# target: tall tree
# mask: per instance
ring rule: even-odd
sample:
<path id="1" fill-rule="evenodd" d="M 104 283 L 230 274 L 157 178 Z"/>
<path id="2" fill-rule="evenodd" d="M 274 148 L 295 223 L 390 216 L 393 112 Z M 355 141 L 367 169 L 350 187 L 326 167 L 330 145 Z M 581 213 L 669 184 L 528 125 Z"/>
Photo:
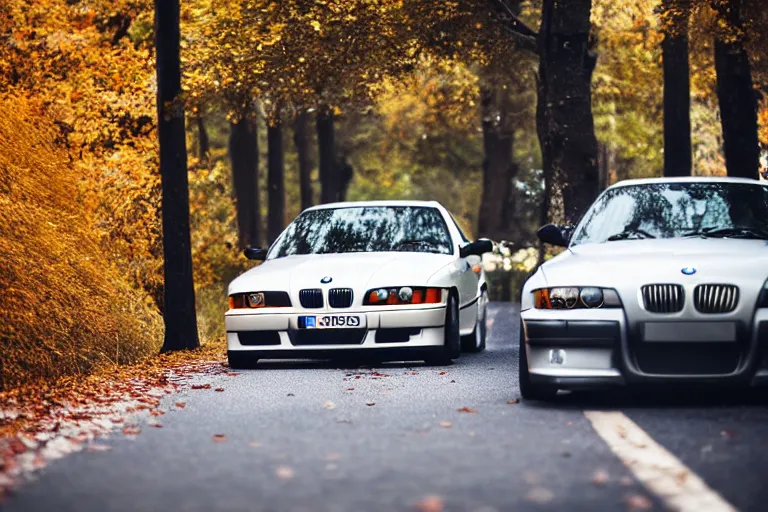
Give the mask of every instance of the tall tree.
<path id="1" fill-rule="evenodd" d="M 198 157 L 201 161 L 207 159 L 210 148 L 210 143 L 209 138 L 205 124 L 204 118 L 201 116 L 197 116 L 196 121 L 198 132 Z"/>
<path id="2" fill-rule="evenodd" d="M 162 352 L 195 348 L 199 346 L 196 318 L 189 221 L 189 207 L 184 105 L 181 96 L 180 45 L 180 9 L 179 0 L 155 0 L 155 33 L 157 76 L 157 100 L 160 170 L 162 186 L 162 213 L 164 268 L 164 310 L 165 334 Z"/>
<path id="3" fill-rule="evenodd" d="M 338 172 L 335 137 L 334 115 L 331 107 L 325 106 L 318 111 L 316 122 L 318 143 L 319 159 L 319 174 L 321 185 L 321 197 L 320 202 L 324 204 L 334 202 L 338 200 L 340 185 Z"/>
<path id="4" fill-rule="evenodd" d="M 664 176 L 690 176 L 692 167 L 690 101 L 690 70 L 689 61 L 688 26 L 690 15 L 690 0 L 664 0 L 662 6 L 662 22 L 664 29 L 664 38 L 662 42 L 664 131 Z"/>
<path id="5" fill-rule="evenodd" d="M 284 229 L 285 205 L 284 154 L 282 123 L 278 117 L 268 121 L 267 133 L 268 151 L 268 171 L 267 179 L 268 213 L 267 224 L 268 244 L 273 243 Z"/>
<path id="6" fill-rule="evenodd" d="M 757 96 L 753 86 L 750 62 L 745 46 L 746 33 L 744 27 L 743 0 L 711 0 L 718 15 L 719 21 L 715 39 L 715 65 L 717 77 L 717 91 L 723 135 L 727 174 L 733 177 L 743 177 L 757 179 L 759 175 L 759 148 L 757 114 Z"/>
<path id="7" fill-rule="evenodd" d="M 309 130 L 308 126 L 309 120 L 309 114 L 306 112 L 301 112 L 295 117 L 294 124 L 293 137 L 297 155 L 298 163 L 301 204 L 301 209 L 303 210 L 310 207 L 314 204 L 311 177 L 312 164 L 309 150 L 310 146 Z"/>
<path id="8" fill-rule="evenodd" d="M 591 79 L 597 56 L 591 51 L 589 38 L 590 24 L 591 0 L 571 0 L 564 2 L 553 0 L 544 0 L 542 8 L 542 19 L 539 34 L 539 90 L 537 104 L 537 121 L 545 178 L 559 182 L 562 192 L 565 221 L 572 224 L 583 214 L 598 194 L 599 184 L 598 155 L 591 104 Z"/>
<path id="9" fill-rule="evenodd" d="M 483 182 L 482 197 L 478 220 L 478 235 L 496 239 L 507 238 L 502 234 L 507 231 L 505 210 L 508 202 L 513 193 L 511 187 L 518 168 L 513 161 L 514 132 L 508 119 L 509 109 L 509 97 L 502 88 L 486 88 L 481 91 L 481 106 L 484 154 L 483 169 Z"/>
<path id="10" fill-rule="evenodd" d="M 231 162 L 237 219 L 239 244 L 241 249 L 250 246 L 258 246 L 261 242 L 261 221 L 258 179 L 258 130 L 256 120 L 246 113 L 238 119 L 233 120 L 230 124 L 229 151 Z"/>

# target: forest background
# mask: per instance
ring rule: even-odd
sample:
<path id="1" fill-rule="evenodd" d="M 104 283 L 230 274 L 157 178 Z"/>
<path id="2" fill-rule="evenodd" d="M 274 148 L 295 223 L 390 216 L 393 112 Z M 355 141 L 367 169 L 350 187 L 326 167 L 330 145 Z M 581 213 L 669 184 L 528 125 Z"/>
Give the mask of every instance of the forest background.
<path id="1" fill-rule="evenodd" d="M 241 253 L 246 245 L 266 246 L 306 206 L 339 200 L 436 199 L 449 208 L 470 238 L 489 237 L 510 248 L 486 259 L 494 299 L 515 301 L 522 279 L 547 253 L 537 242 L 534 231 L 546 221 L 572 222 L 598 191 L 621 179 L 664 175 L 758 175 L 757 157 L 765 164 L 768 135 L 768 19 L 757 0 L 549 0 L 482 0 L 433 2 L 409 0 L 188 0 L 181 4 L 182 95 L 162 111 L 186 111 L 191 236 L 198 332 L 203 343 L 222 342 L 227 281 L 252 265 Z M 128 363 L 158 351 L 163 339 L 163 243 L 160 216 L 161 186 L 158 151 L 153 2 L 149 0 L 5 0 L 0 6 L 0 264 L 0 389 L 87 372 L 100 365 Z M 552 32 L 580 45 L 578 77 L 587 90 L 553 99 L 573 123 L 593 157 L 579 168 L 556 162 L 539 141 L 548 140 L 540 100 L 547 73 L 539 41 L 549 12 Z"/>

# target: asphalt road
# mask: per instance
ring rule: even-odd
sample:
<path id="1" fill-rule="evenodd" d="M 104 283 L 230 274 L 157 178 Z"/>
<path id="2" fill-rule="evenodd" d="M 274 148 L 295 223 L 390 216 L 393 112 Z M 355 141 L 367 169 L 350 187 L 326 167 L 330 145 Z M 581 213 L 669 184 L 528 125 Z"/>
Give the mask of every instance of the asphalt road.
<path id="1" fill-rule="evenodd" d="M 734 399 L 709 394 L 680 397 L 572 394 L 549 404 L 511 403 L 517 396 L 517 316 L 513 305 L 491 304 L 488 350 L 480 355 L 463 355 L 456 364 L 443 368 L 390 363 L 372 368 L 340 368 L 311 363 L 272 362 L 239 375 L 202 378 L 225 391 L 193 390 L 166 398 L 162 429 L 145 429 L 134 440 L 118 434 L 108 439 L 111 451 L 82 451 L 52 463 L 0 507 L 8 511 L 324 511 L 430 510 L 491 512 L 513 510 L 628 510 L 628 503 L 664 511 L 665 502 L 642 485 L 594 430 L 583 410 L 620 410 L 739 510 L 767 510 L 768 497 L 768 407 L 753 397 Z M 183 410 L 172 406 L 177 401 L 187 402 Z M 464 406 L 477 412 L 459 412 Z"/>

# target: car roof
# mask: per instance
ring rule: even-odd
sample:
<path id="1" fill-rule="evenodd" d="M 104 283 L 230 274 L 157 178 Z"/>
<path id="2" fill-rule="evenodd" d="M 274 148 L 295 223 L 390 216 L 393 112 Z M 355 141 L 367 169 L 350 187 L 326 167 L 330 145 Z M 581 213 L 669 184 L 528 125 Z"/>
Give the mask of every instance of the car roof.
<path id="1" fill-rule="evenodd" d="M 651 178 L 629 179 L 620 181 L 607 188 L 606 190 L 628 186 L 638 185 L 665 183 L 739 183 L 763 186 L 768 187 L 767 183 L 760 181 L 756 179 L 715 176 L 695 176 L 693 177 L 663 177 Z"/>
<path id="2" fill-rule="evenodd" d="M 435 201 L 409 200 L 376 200 L 374 201 L 352 201 L 321 204 L 306 209 L 305 211 L 340 208 L 359 207 L 419 207 L 431 207 L 444 208 L 439 202 Z"/>

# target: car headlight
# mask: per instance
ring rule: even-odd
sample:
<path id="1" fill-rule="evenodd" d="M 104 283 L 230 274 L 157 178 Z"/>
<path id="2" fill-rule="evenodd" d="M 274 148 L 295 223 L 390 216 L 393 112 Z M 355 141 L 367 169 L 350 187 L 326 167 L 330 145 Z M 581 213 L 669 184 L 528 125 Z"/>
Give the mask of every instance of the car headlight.
<path id="1" fill-rule="evenodd" d="M 594 287 L 554 287 L 534 290 L 534 307 L 537 309 L 584 309 L 607 308 L 618 308 L 622 307 L 621 301 L 615 289 Z"/>
<path id="2" fill-rule="evenodd" d="M 233 294 L 229 296 L 229 309 L 255 309 L 269 307 L 291 307 L 292 305 L 288 293 L 284 292 L 252 292 L 248 293 Z"/>
<path id="3" fill-rule="evenodd" d="M 365 294 L 364 305 L 393 305 L 442 303 L 444 301 L 442 288 L 417 287 L 402 286 L 404 287 L 385 287 L 370 290 Z"/>
<path id="4" fill-rule="evenodd" d="M 757 308 L 768 308 L 768 279 L 764 285 L 759 296 L 758 301 Z"/>

